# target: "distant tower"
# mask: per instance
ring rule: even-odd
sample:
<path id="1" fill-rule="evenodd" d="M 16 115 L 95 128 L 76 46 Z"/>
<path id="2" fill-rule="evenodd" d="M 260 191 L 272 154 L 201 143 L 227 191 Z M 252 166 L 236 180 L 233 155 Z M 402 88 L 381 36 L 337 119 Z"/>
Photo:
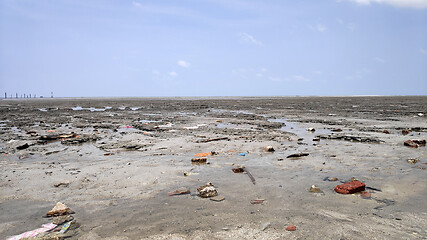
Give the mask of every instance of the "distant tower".
<path id="1" fill-rule="evenodd" d="M 5 91 L 5 99 L 7 99 L 7 93 Z"/>
<path id="2" fill-rule="evenodd" d="M 51 98 L 53 98 L 53 92 L 51 92 Z"/>
<path id="3" fill-rule="evenodd" d="M 24 98 L 26 98 L 26 95 L 24 93 Z"/>
<path id="4" fill-rule="evenodd" d="M 16 93 L 16 98 L 18 98 L 18 93 Z"/>

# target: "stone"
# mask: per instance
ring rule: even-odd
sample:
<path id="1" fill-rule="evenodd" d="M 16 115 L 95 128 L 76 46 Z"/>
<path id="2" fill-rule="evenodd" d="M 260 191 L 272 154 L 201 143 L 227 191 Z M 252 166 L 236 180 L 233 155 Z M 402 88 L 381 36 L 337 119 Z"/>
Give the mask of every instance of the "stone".
<path id="1" fill-rule="evenodd" d="M 361 193 L 361 197 L 365 199 L 370 199 L 371 197 L 371 193 L 364 191 Z"/>
<path id="2" fill-rule="evenodd" d="M 426 140 L 420 139 L 410 139 L 412 140 L 408 140 L 404 142 L 404 146 L 407 146 L 413 148 L 417 148 L 423 146 L 427 145 L 426 144 Z"/>
<path id="3" fill-rule="evenodd" d="M 311 132 L 315 132 L 316 131 L 315 128 L 307 128 L 307 131 Z"/>
<path id="4" fill-rule="evenodd" d="M 193 163 L 206 163 L 207 162 L 207 158 L 201 157 L 199 158 L 192 158 L 191 161 Z"/>
<path id="5" fill-rule="evenodd" d="M 309 191 L 313 193 L 322 193 L 322 192 L 319 187 L 315 186 L 317 185 L 312 185 Z"/>
<path id="6" fill-rule="evenodd" d="M 214 186 L 211 182 L 206 183 L 208 184 L 202 186 L 197 189 L 199 193 L 199 196 L 203 198 L 208 198 L 213 197 L 218 195 L 217 191 Z"/>
<path id="7" fill-rule="evenodd" d="M 308 153 L 295 153 L 297 154 L 292 154 L 286 157 L 289 158 L 296 158 L 300 157 L 307 156 L 310 154 Z"/>
<path id="8" fill-rule="evenodd" d="M 337 185 L 334 189 L 337 193 L 344 194 L 352 194 L 358 192 L 364 191 L 366 186 L 363 182 L 357 181 L 351 181 L 353 182 L 349 182 L 339 185 Z"/>
<path id="9" fill-rule="evenodd" d="M 212 197 L 209 199 L 216 202 L 220 202 L 226 199 L 224 198 L 226 197 L 220 196 L 214 196 L 216 197 Z"/>
<path id="10" fill-rule="evenodd" d="M 411 164 L 415 164 L 420 160 L 418 159 L 414 159 L 416 158 L 412 159 L 407 159 L 407 162 Z"/>
<path id="11" fill-rule="evenodd" d="M 57 203 L 52 210 L 51 210 L 45 215 L 48 217 L 58 216 L 71 214 L 74 213 L 71 209 L 64 204 L 60 202 L 57 202 Z"/>
<path id="12" fill-rule="evenodd" d="M 290 225 L 286 227 L 286 231 L 295 231 L 296 230 L 296 226 L 294 225 Z"/>
<path id="13" fill-rule="evenodd" d="M 268 146 L 263 149 L 267 152 L 273 152 L 276 150 L 272 147 L 274 146 Z"/>

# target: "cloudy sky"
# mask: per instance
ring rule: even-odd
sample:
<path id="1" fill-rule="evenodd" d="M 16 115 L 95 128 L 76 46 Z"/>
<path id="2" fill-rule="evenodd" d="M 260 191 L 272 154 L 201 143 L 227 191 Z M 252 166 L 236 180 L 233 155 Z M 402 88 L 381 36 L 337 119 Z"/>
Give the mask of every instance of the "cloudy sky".
<path id="1" fill-rule="evenodd" d="M 427 95 L 427 0 L 237 0 L 89 0 L 0 0 L 0 90 L 3 97 L 4 92 L 34 94 L 48 96 L 52 90 L 57 97 L 103 96 L 248 96 L 341 95 Z"/>

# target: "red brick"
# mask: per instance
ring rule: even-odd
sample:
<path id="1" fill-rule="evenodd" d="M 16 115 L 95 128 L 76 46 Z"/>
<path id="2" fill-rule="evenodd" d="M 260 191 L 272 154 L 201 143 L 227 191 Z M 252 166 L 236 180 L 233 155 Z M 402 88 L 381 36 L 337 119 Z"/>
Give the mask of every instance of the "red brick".
<path id="1" fill-rule="evenodd" d="M 337 193 L 344 194 L 350 194 L 362 191 L 366 190 L 365 189 L 365 184 L 359 181 L 352 181 L 354 182 L 349 182 L 339 185 L 337 185 L 334 189 Z"/>
<path id="2" fill-rule="evenodd" d="M 291 225 L 287 227 L 286 230 L 287 231 L 295 231 L 296 230 L 296 226 L 295 225 Z"/>

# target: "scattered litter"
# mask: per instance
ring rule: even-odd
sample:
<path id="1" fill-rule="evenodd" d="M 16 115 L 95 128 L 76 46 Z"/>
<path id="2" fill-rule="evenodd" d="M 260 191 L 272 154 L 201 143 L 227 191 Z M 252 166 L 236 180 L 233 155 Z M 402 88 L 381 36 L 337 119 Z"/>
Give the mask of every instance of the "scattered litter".
<path id="1" fill-rule="evenodd" d="M 107 156 L 114 155 L 116 154 L 112 152 L 108 152 L 103 154 L 105 155 L 103 156 Z"/>
<path id="2" fill-rule="evenodd" d="M 192 158 L 191 161 L 193 163 L 206 163 L 207 162 L 207 158 Z"/>
<path id="3" fill-rule="evenodd" d="M 187 172 L 184 172 L 184 176 L 197 175 L 200 173 Z"/>
<path id="4" fill-rule="evenodd" d="M 308 153 L 295 153 L 297 154 L 292 154 L 286 157 L 289 158 L 296 158 L 300 157 L 307 156 L 310 154 Z"/>
<path id="5" fill-rule="evenodd" d="M 22 145 L 15 147 L 19 150 L 22 150 L 28 148 L 29 147 L 28 143 L 26 143 Z"/>
<path id="6" fill-rule="evenodd" d="M 238 153 L 239 156 L 245 156 L 247 154 L 245 153 Z"/>
<path id="7" fill-rule="evenodd" d="M 327 177 L 326 177 L 322 180 L 325 181 L 338 181 L 338 178 L 334 177 L 333 178 Z"/>
<path id="8" fill-rule="evenodd" d="M 337 185 L 334 189 L 337 193 L 344 194 L 351 194 L 365 190 L 365 184 L 359 181 L 351 181 L 353 182 L 349 182 L 339 185 Z"/>
<path id="9" fill-rule="evenodd" d="M 320 188 L 315 185 L 312 185 L 309 191 L 313 193 L 323 193 L 323 192 Z"/>
<path id="10" fill-rule="evenodd" d="M 205 143 L 215 141 L 225 140 L 229 140 L 229 138 L 227 137 L 223 137 L 219 138 L 216 138 L 204 140 L 199 141 L 202 143 Z"/>
<path id="11" fill-rule="evenodd" d="M 53 187 L 58 187 L 62 186 L 66 187 L 71 183 L 69 182 L 61 182 L 53 185 L 55 186 Z"/>
<path id="12" fill-rule="evenodd" d="M 212 154 L 211 152 L 207 153 L 196 153 L 195 156 L 198 157 L 206 157 Z"/>
<path id="13" fill-rule="evenodd" d="M 217 191 L 214 186 L 211 182 L 206 183 L 208 184 L 202 186 L 197 189 L 199 193 L 199 196 L 203 198 L 208 198 L 213 197 L 218 195 Z"/>
<path id="14" fill-rule="evenodd" d="M 274 146 L 268 146 L 263 149 L 267 152 L 273 152 L 276 150 L 272 147 Z"/>
<path id="15" fill-rule="evenodd" d="M 263 224 L 261 228 L 261 231 L 265 231 L 269 226 L 270 228 L 271 223 L 269 222 L 267 222 Z"/>
<path id="16" fill-rule="evenodd" d="M 7 239 L 8 240 L 17 240 L 25 238 L 31 238 L 36 236 L 41 233 L 49 231 L 55 228 L 58 225 L 51 223 L 47 223 L 49 224 L 43 224 L 42 227 L 37 229 L 25 232 L 19 235 L 14 236 Z"/>
<path id="17" fill-rule="evenodd" d="M 64 204 L 60 202 L 57 202 L 57 203 L 52 210 L 51 210 L 45 215 L 48 217 L 64 215 L 70 214 L 74 213 L 71 209 Z"/>
<path id="18" fill-rule="evenodd" d="M 27 155 L 22 155 L 18 157 L 20 160 L 25 159 L 30 157 Z"/>
<path id="19" fill-rule="evenodd" d="M 184 187 L 180 188 L 176 190 L 172 191 L 168 193 L 168 196 L 173 196 L 178 195 L 189 194 L 190 192 L 191 191 L 187 188 Z"/>
<path id="20" fill-rule="evenodd" d="M 221 201 L 225 200 L 225 197 L 221 196 L 213 196 L 215 197 L 211 197 L 210 200 L 217 202 L 221 202 Z"/>
<path id="21" fill-rule="evenodd" d="M 245 168 L 243 168 L 245 172 L 246 172 L 248 176 L 251 180 L 254 185 L 256 184 L 255 180 L 251 173 L 244 167 Z"/>
<path id="22" fill-rule="evenodd" d="M 416 114 L 420 117 L 425 116 L 423 115 L 425 114 L 421 113 Z"/>
<path id="23" fill-rule="evenodd" d="M 72 215 L 64 215 L 62 216 L 54 217 L 54 219 L 53 223 L 57 225 L 60 225 L 66 222 L 69 222 L 75 219 L 74 218 Z"/>
<path id="24" fill-rule="evenodd" d="M 237 168 L 233 168 L 232 171 L 235 173 L 242 173 L 246 170 L 245 169 L 244 167 L 235 167 Z"/>
<path id="25" fill-rule="evenodd" d="M 417 148 L 423 146 L 427 145 L 426 144 L 426 140 L 418 139 L 411 139 L 413 140 L 408 140 L 404 142 L 404 146 L 407 146 L 413 148 Z"/>
<path id="26" fill-rule="evenodd" d="M 407 135 L 411 132 L 408 130 L 404 130 L 406 129 L 402 130 L 402 135 Z"/>
<path id="27" fill-rule="evenodd" d="M 133 127 L 131 126 L 125 126 L 124 128 L 128 129 Z"/>
<path id="28" fill-rule="evenodd" d="M 253 204 L 260 204 L 264 203 L 265 199 L 254 199 L 256 200 L 251 200 L 250 203 Z"/>
<path id="29" fill-rule="evenodd" d="M 371 197 L 371 193 L 364 191 L 361 193 L 361 197 L 364 199 L 370 199 Z"/>
<path id="30" fill-rule="evenodd" d="M 296 226 L 295 225 L 291 225 L 286 227 L 286 231 L 295 231 L 296 230 Z"/>
<path id="31" fill-rule="evenodd" d="M 60 233 L 64 233 L 68 230 L 71 225 L 71 221 L 70 221 L 66 223 L 62 226 L 62 227 L 60 231 Z"/>
<path id="32" fill-rule="evenodd" d="M 411 159 L 407 159 L 407 162 L 411 164 L 416 164 L 419 160 L 420 159 L 413 158 Z"/>

